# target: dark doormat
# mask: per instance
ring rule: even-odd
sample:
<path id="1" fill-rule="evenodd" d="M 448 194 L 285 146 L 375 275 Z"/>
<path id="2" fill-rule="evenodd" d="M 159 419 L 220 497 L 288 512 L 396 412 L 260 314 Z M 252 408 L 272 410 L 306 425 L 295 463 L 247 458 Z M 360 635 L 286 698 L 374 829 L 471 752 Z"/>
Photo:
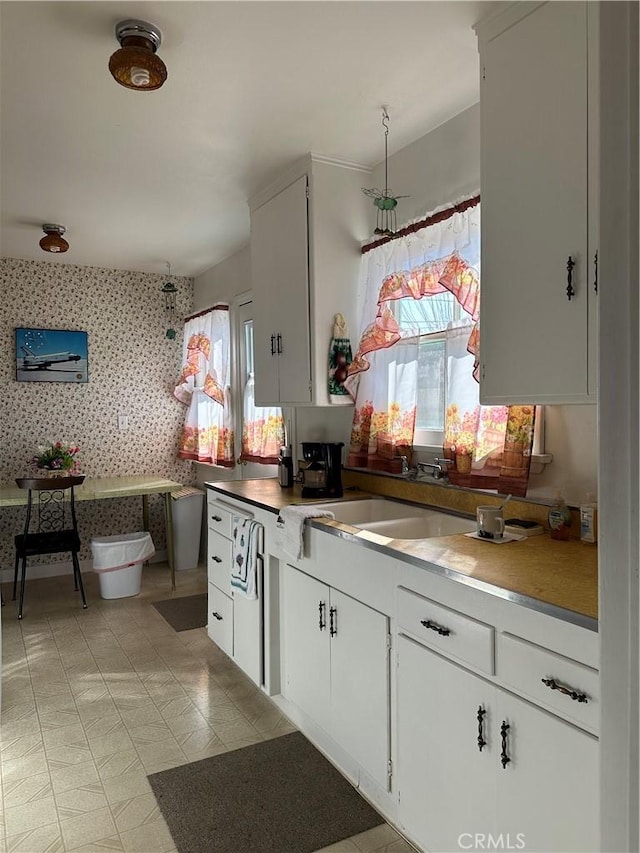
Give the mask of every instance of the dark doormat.
<path id="1" fill-rule="evenodd" d="M 207 625 L 207 593 L 169 599 L 152 602 L 153 606 L 170 625 L 177 632 L 203 627 Z"/>
<path id="2" fill-rule="evenodd" d="M 148 779 L 179 853 L 310 853 L 384 823 L 380 816 L 301 733 L 296 732 L 151 775 Z"/>

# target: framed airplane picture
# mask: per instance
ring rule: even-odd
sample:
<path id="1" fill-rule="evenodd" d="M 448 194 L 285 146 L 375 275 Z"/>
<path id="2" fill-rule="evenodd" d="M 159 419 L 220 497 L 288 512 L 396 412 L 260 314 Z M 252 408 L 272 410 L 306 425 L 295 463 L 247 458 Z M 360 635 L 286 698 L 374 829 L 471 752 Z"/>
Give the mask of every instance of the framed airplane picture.
<path id="1" fill-rule="evenodd" d="M 26 328 L 15 328 L 16 361 L 16 381 L 27 382 L 59 382 L 88 383 L 88 332 L 50 329 Z"/>

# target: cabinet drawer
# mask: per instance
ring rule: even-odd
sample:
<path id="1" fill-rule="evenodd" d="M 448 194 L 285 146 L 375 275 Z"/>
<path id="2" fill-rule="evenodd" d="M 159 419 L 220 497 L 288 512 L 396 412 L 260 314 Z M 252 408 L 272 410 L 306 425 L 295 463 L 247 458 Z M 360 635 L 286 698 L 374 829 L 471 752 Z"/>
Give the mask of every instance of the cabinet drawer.
<path id="1" fill-rule="evenodd" d="M 233 599 L 221 591 L 213 584 L 209 582 L 208 589 L 208 635 L 228 656 L 233 656 Z"/>
<path id="2" fill-rule="evenodd" d="M 232 535 L 232 520 L 233 514 L 231 510 L 222 508 L 216 501 L 208 500 L 207 512 L 208 526 L 209 530 L 215 531 L 230 539 Z"/>
<path id="3" fill-rule="evenodd" d="M 494 675 L 494 628 L 403 588 L 398 589 L 398 624 L 400 629 L 409 633 L 431 647 L 446 655 L 467 663 L 490 675 Z"/>
<path id="4" fill-rule="evenodd" d="M 504 633 L 498 636 L 497 647 L 497 676 L 505 683 L 532 700 L 554 711 L 566 719 L 586 727 L 597 734 L 599 723 L 599 672 L 578 662 L 531 643 L 516 636 Z M 553 681 L 556 686 L 543 684 L 543 679 Z"/>
<path id="5" fill-rule="evenodd" d="M 232 542 L 209 528 L 208 535 L 208 579 L 210 583 L 214 583 L 218 588 L 227 594 L 231 595 L 231 585 L 230 580 L 232 560 Z"/>

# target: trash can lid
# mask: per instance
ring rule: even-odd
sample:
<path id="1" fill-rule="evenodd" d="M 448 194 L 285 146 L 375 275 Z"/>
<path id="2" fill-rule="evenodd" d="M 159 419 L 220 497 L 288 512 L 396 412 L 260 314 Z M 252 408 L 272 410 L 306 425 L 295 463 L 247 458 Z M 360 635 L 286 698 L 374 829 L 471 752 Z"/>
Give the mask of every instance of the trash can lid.
<path id="1" fill-rule="evenodd" d="M 183 486 L 181 489 L 171 492 L 171 498 L 175 500 L 194 495 L 198 495 L 203 496 L 204 492 L 197 488 L 190 486 Z"/>
<path id="2" fill-rule="evenodd" d="M 146 531 L 123 534 L 119 534 L 93 537 L 90 542 L 91 546 L 97 545 L 99 547 L 103 545 L 108 545 L 134 543 L 150 538 L 150 534 Z"/>

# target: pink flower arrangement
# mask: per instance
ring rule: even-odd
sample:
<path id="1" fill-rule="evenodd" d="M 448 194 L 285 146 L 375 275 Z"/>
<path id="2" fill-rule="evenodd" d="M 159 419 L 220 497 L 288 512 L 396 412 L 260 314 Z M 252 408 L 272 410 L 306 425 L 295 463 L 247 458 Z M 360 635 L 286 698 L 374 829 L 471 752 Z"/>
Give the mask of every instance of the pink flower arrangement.
<path id="1" fill-rule="evenodd" d="M 65 444 L 59 441 L 57 442 L 38 446 L 36 455 L 32 459 L 33 463 L 39 468 L 51 470 L 58 470 L 68 472 L 77 469 L 77 462 L 75 458 L 80 448 L 73 444 Z"/>

